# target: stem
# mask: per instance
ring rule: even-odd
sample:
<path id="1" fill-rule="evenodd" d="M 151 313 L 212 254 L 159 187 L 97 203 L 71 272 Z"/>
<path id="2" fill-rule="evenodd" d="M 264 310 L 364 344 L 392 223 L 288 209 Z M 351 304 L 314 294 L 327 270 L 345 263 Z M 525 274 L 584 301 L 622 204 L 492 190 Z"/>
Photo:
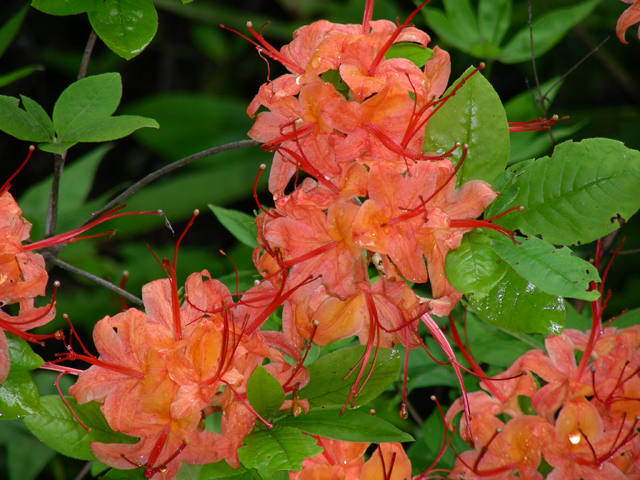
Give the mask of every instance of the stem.
<path id="1" fill-rule="evenodd" d="M 55 154 L 54 172 L 46 221 L 45 238 L 54 237 L 57 224 L 60 181 L 64 166 L 67 152 L 66 151 L 61 154 Z"/>
<path id="2" fill-rule="evenodd" d="M 45 254 L 46 260 L 59 267 L 88 279 L 95 283 L 108 289 L 123 297 L 130 302 L 140 306 L 144 306 L 143 301 L 139 298 L 113 284 L 112 283 L 76 267 L 65 262 L 50 254 Z"/>
<path id="3" fill-rule="evenodd" d="M 78 81 L 86 76 L 88 65 L 97 37 L 96 33 L 92 30 L 87 43 L 85 49 L 82 59 L 78 75 Z"/>
<path id="4" fill-rule="evenodd" d="M 90 218 L 84 221 L 81 226 L 84 226 L 122 202 L 131 196 L 141 188 L 154 181 L 162 176 L 197 160 L 226 151 L 247 147 L 257 146 L 261 143 L 253 140 L 244 140 L 237 142 L 231 143 L 205 150 L 176 161 L 148 175 L 134 184 L 98 211 L 93 213 Z"/>

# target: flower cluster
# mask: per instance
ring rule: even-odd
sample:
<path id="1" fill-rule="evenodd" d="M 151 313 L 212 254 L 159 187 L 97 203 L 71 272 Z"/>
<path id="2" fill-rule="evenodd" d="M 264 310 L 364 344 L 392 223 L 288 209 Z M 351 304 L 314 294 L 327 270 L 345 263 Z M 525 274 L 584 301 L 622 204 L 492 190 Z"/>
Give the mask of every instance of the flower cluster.
<path id="1" fill-rule="evenodd" d="M 21 243 L 29 238 L 31 224 L 21 216 L 22 212 L 8 190 L 6 183 L 0 190 L 0 306 L 19 303 L 19 314 L 12 316 L 0 309 L 0 384 L 6 379 L 10 369 L 10 359 L 5 331 L 13 334 L 32 342 L 37 342 L 54 335 L 36 335 L 27 333 L 28 330 L 47 324 L 55 317 L 53 302 L 47 307 L 34 307 L 35 297 L 44 295 L 48 278 L 43 257 L 26 249 Z"/>
<path id="2" fill-rule="evenodd" d="M 259 52 L 282 63 L 291 72 L 263 85 L 248 109 L 249 115 L 258 115 L 249 135 L 275 153 L 268 183 L 276 206 L 257 217 L 259 247 L 254 254 L 254 261 L 264 279 L 280 289 L 283 282 L 293 285 L 284 301 L 283 330 L 300 346 L 305 338 L 319 345 L 356 335 L 369 346 L 389 347 L 399 342 L 411 349 L 421 345 L 417 332 L 417 319 L 430 323 L 429 312 L 446 316 L 462 297 L 445 278 L 444 265 L 447 252 L 459 247 L 463 234 L 475 227 L 493 227 L 488 221 L 476 220 L 497 195 L 487 183 L 472 180 L 456 189 L 457 166 L 449 159 L 453 150 L 468 147 L 455 144 L 446 154 L 422 153 L 425 123 L 448 97 L 437 100 L 444 92 L 450 72 L 449 55 L 437 47 L 428 50 L 429 36 L 408 24 L 415 12 L 401 26 L 385 20 L 371 21 L 372 2 L 368 0 L 362 25 L 344 25 L 321 21 L 296 30 L 293 41 L 278 51 L 248 24 Z M 386 58 L 393 45 L 409 43 L 430 55 L 422 69 L 406 58 Z M 430 283 L 432 299 L 418 297 L 406 282 Z M 377 269 L 377 281 L 370 280 L 370 265 Z M 298 171 L 308 175 L 299 182 Z"/>
<path id="3" fill-rule="evenodd" d="M 173 478 L 183 461 L 193 464 L 204 464 L 225 460 L 236 469 L 239 465 L 237 450 L 242 440 L 253 428 L 257 415 L 246 400 L 247 383 L 256 366 L 268 359 L 272 362 L 264 367 L 290 392 L 307 384 L 308 375 L 305 369 L 289 365 L 278 348 L 298 361 L 300 353 L 282 334 L 275 332 L 246 334 L 249 318 L 247 302 L 234 302 L 228 289 L 205 271 L 191 275 L 185 283 L 185 300 L 180 307 L 174 271 L 167 263 L 171 273 L 169 279 L 155 281 L 144 286 L 143 295 L 146 313 L 132 308 L 112 317 L 106 317 L 98 322 L 94 330 L 94 341 L 101 357 L 76 354 L 71 347 L 64 360 L 82 360 L 92 364 L 69 391 L 80 404 L 92 401 L 100 402 L 102 412 L 113 430 L 140 438 L 136 444 L 106 444 L 95 442 L 91 444 L 92 451 L 99 460 L 118 469 L 144 468 L 147 478 Z M 222 412 L 220 434 L 204 429 L 204 417 L 217 410 Z M 290 401 L 284 403 L 282 408 L 291 408 Z"/>
<path id="4" fill-rule="evenodd" d="M 498 480 L 516 477 L 534 480 L 545 478 L 539 471 L 542 459 L 551 467 L 546 479 L 622 480 L 640 478 L 640 436 L 637 431 L 640 424 L 640 325 L 624 329 L 608 328 L 584 332 L 566 329 L 560 336 L 552 335 L 545 340 L 546 352 L 535 350 L 525 353 L 504 373 L 481 382 L 481 387 L 491 393 L 475 392 L 468 395 L 473 414 L 471 421 L 475 450 L 465 451 L 459 457 L 449 478 Z M 452 430 L 454 417 L 463 407 L 459 398 L 447 413 L 446 420 Z M 463 419 L 460 431 L 462 438 L 469 442 Z M 576 352 L 583 352 L 580 364 L 576 364 Z"/>

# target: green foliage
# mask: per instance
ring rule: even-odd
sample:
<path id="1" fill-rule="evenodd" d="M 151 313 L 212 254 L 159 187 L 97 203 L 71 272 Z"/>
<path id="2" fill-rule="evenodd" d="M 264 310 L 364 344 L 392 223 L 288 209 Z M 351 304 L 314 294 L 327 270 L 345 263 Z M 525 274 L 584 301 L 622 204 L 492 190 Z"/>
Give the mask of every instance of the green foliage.
<path id="1" fill-rule="evenodd" d="M 53 109 L 53 121 L 49 118 L 45 111 L 35 101 L 23 96 L 24 110 L 20 109 L 18 100 L 11 97 L 0 96 L 0 129 L 21 140 L 40 143 L 38 148 L 53 153 L 61 154 L 66 150 L 79 142 L 102 142 L 122 138 L 141 128 L 147 127 L 158 128 L 157 121 L 139 116 L 124 116 L 112 117 L 120 101 L 122 94 L 122 87 L 120 75 L 116 73 L 108 73 L 78 80 L 62 92 Z"/>
<path id="2" fill-rule="evenodd" d="M 268 419 L 278 412 L 285 398 L 285 394 L 281 385 L 264 367 L 258 365 L 249 379 L 247 386 L 247 399 L 256 412 L 264 419 Z"/>
<path id="3" fill-rule="evenodd" d="M 251 248 L 256 248 L 258 244 L 256 239 L 257 235 L 257 228 L 255 222 L 255 218 L 242 212 L 235 210 L 231 210 L 210 204 L 209 207 L 212 210 L 216 217 L 229 232 L 233 234 L 236 239 Z"/>
<path id="4" fill-rule="evenodd" d="M 428 25 L 447 43 L 464 52 L 484 60 L 497 60 L 503 63 L 512 64 L 531 60 L 530 29 L 528 24 L 523 26 L 503 45 L 503 40 L 511 26 L 512 8 L 513 0 L 482 0 L 478 2 L 477 14 L 473 10 L 470 0 L 443 0 L 445 11 L 433 8 L 425 8 L 423 12 Z M 584 20 L 602 0 L 592 0 L 575 6 L 555 9 L 540 16 L 536 16 L 532 23 L 534 56 L 538 57 L 548 51 L 562 40 L 569 30 Z"/>
<path id="5" fill-rule="evenodd" d="M 5 420 L 12 420 L 26 415 L 30 415 L 41 411 L 41 400 L 36 387 L 29 373 L 23 370 L 10 371 L 8 376 L 0 385 L 0 419 Z"/>
<path id="6" fill-rule="evenodd" d="M 323 356 L 307 367 L 310 376 L 310 380 L 306 387 L 299 391 L 299 399 L 308 399 L 311 408 L 319 407 L 336 409 L 344 406 L 350 391 L 356 380 L 358 367 L 355 372 L 350 372 L 361 359 L 366 351 L 363 345 L 339 350 Z M 353 403 L 349 404 L 353 409 L 365 404 L 382 393 L 398 375 L 401 360 L 397 350 L 379 348 L 377 353 L 377 357 L 373 363 L 375 351 L 372 354 L 367 365 L 363 378 L 367 378 L 366 383 Z"/>
<path id="7" fill-rule="evenodd" d="M 65 397 L 65 401 L 69 404 L 69 408 L 65 405 L 60 397 L 55 395 L 41 397 L 42 413 L 38 413 L 25 417 L 24 422 L 31 432 L 41 441 L 54 450 L 66 456 L 83 460 L 95 460 L 89 446 L 90 442 L 115 443 L 136 443 L 137 439 L 115 432 L 109 427 L 96 402 L 91 402 L 79 406 L 72 397 Z M 89 432 L 75 419 L 69 409 L 70 407 L 77 416 L 90 430 Z"/>
<path id="8" fill-rule="evenodd" d="M 285 426 L 294 427 L 308 434 L 339 440 L 353 442 L 381 443 L 392 442 L 406 442 L 414 440 L 412 436 L 401 431 L 381 418 L 356 410 L 346 410 L 341 416 L 336 409 L 316 409 L 296 417 L 290 416 L 278 421 L 278 426 Z"/>
<path id="9" fill-rule="evenodd" d="M 228 465 L 225 461 L 222 461 L 217 463 L 204 465 L 201 470 L 200 475 L 200 480 L 210 480 L 222 478 L 230 480 L 262 480 L 256 469 L 248 470 L 241 465 L 238 469 L 234 469 Z"/>
<path id="10" fill-rule="evenodd" d="M 535 161 L 513 180 L 512 189 L 517 192 L 504 207 L 523 206 L 525 210 L 512 212 L 495 222 L 511 230 L 519 230 L 528 236 L 539 235 L 548 242 L 557 245 L 584 244 L 606 235 L 619 227 L 618 216 L 626 220 L 640 208 L 640 198 L 637 194 L 640 177 L 640 152 L 626 148 L 622 143 L 602 138 L 592 138 L 577 143 L 566 142 L 557 146 L 552 157 L 544 157 Z"/>
<path id="11" fill-rule="evenodd" d="M 32 0 L 31 6 L 47 14 L 61 16 L 72 15 L 86 12 L 94 9 L 98 7 L 102 4 L 103 0 L 66 0 L 62 1 L 58 0 Z"/>
<path id="12" fill-rule="evenodd" d="M 423 148 L 425 152 L 436 152 L 441 155 L 452 148 L 456 142 L 466 143 L 469 147 L 464 162 L 457 175 L 458 185 L 474 179 L 492 183 L 504 170 L 509 154 L 509 130 L 505 112 L 499 97 L 489 82 L 479 73 L 472 74 L 475 68 L 471 67 L 444 93 L 446 98 L 461 82 L 465 82 L 456 92 L 431 118 L 427 123 Z M 463 148 L 457 148 L 451 159 L 455 164 L 459 163 L 463 155 Z"/>
<path id="13" fill-rule="evenodd" d="M 515 332 L 553 334 L 559 334 L 563 328 L 565 311 L 564 305 L 561 297 L 556 296 L 545 293 L 518 275 L 510 266 L 503 278 L 487 295 L 480 299 L 470 296 L 466 297 L 481 319 L 491 324 L 505 328 Z"/>
<path id="14" fill-rule="evenodd" d="M 419 67 L 423 67 L 427 61 L 431 58 L 433 50 L 414 43 L 395 43 L 390 47 L 385 55 L 385 59 L 396 58 L 404 58 L 410 60 Z"/>
<path id="15" fill-rule="evenodd" d="M 245 437 L 243 445 L 238 451 L 239 459 L 246 468 L 258 470 L 263 478 L 271 478 L 275 472 L 281 470 L 295 471 L 300 469 L 303 460 L 316 455 L 322 452 L 322 448 L 316 445 L 316 440 L 291 427 L 274 427 L 273 429 L 257 431 Z"/>
<path id="16" fill-rule="evenodd" d="M 456 289 L 468 296 L 472 295 L 479 299 L 489 293 L 504 276 L 508 270 L 508 266 L 494 251 L 491 247 L 491 237 L 484 232 L 471 232 L 463 237 L 460 247 L 449 252 L 446 257 L 445 272 L 447 278 Z"/>
<path id="17" fill-rule="evenodd" d="M 504 238 L 496 238 L 491 246 L 495 253 L 513 268 L 520 276 L 548 294 L 590 301 L 597 300 L 600 295 L 597 290 L 588 291 L 592 282 L 596 283 L 600 282 L 600 277 L 594 266 L 586 261 L 571 255 L 571 250 L 567 247 L 557 249 L 551 244 L 535 237 L 526 238 L 516 237 L 516 243 Z"/>
<path id="18" fill-rule="evenodd" d="M 40 356 L 34 353 L 30 345 L 24 340 L 10 333 L 6 332 L 5 333 L 11 360 L 11 372 L 20 372 L 33 370 L 43 365 L 44 362 Z"/>

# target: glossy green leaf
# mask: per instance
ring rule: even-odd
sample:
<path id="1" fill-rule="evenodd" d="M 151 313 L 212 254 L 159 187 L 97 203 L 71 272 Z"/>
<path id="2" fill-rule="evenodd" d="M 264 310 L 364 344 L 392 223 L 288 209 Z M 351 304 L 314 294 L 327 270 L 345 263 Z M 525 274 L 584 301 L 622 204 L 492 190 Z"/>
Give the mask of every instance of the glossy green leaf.
<path id="1" fill-rule="evenodd" d="M 72 397 L 67 396 L 65 399 L 78 417 L 90 429 L 90 433 L 85 430 L 74 417 L 58 395 L 50 395 L 41 398 L 42 412 L 24 418 L 24 422 L 32 433 L 51 448 L 66 456 L 82 460 L 95 460 L 89 446 L 90 442 L 115 443 L 135 443 L 139 440 L 123 434 L 115 432 L 110 428 L 100 411 L 99 404 L 93 401 L 79 406 Z"/>
<path id="2" fill-rule="evenodd" d="M 32 142 L 46 142 L 51 140 L 51 138 L 39 123 L 28 113 L 19 107 L 19 100 L 15 98 L 0 95 L 0 130 L 20 140 Z"/>
<path id="3" fill-rule="evenodd" d="M 0 420 L 10 420 L 41 411 L 40 398 L 36 387 L 29 373 L 25 371 L 10 372 L 5 381 L 0 384 Z"/>
<path id="4" fill-rule="evenodd" d="M 499 97 L 489 82 L 479 73 L 474 73 L 429 121 L 425 129 L 424 151 L 442 153 L 452 148 L 456 142 L 469 144 L 469 148 L 463 165 L 457 175 L 458 185 L 474 179 L 481 180 L 491 183 L 503 172 L 509 155 L 509 128 L 505 112 Z M 444 95 L 449 93 L 466 77 L 475 69 L 469 68 Z M 460 161 L 464 149 L 458 148 L 450 159 L 456 164 Z"/>
<path id="5" fill-rule="evenodd" d="M 568 31 L 588 16 L 602 0 L 590 0 L 571 7 L 557 9 L 534 18 L 532 25 L 534 50 L 534 56 L 538 57 L 548 51 L 554 46 L 566 35 Z M 515 34 L 505 47 L 499 60 L 504 63 L 515 63 L 527 61 L 531 62 L 530 28 L 527 24 Z"/>
<path id="6" fill-rule="evenodd" d="M 122 85 L 120 75 L 116 73 L 107 73 L 99 75 L 86 77 L 73 83 L 62 92 L 53 109 L 53 122 L 57 135 L 64 138 L 67 133 L 79 130 L 113 114 L 118 106 L 122 95 Z"/>
<path id="7" fill-rule="evenodd" d="M 274 472 L 281 470 L 290 471 L 296 471 L 301 469 L 301 465 L 303 460 L 314 456 L 322 452 L 322 448 L 317 445 L 314 438 L 304 434 L 295 428 L 287 427 L 276 427 L 272 429 L 255 432 L 245 437 L 243 441 L 244 446 L 238 449 L 238 455 L 242 464 L 249 469 L 254 468 L 260 472 L 261 476 L 272 476 Z"/>
<path id="8" fill-rule="evenodd" d="M 615 320 L 614 321 L 611 326 L 618 328 L 624 328 L 636 325 L 640 325 L 640 308 L 636 308 L 625 313 Z"/>
<path id="9" fill-rule="evenodd" d="M 237 469 L 230 467 L 224 460 L 216 463 L 204 465 L 200 473 L 200 480 L 210 480 L 222 478 L 229 480 L 262 480 L 262 478 L 255 469 L 248 470 L 242 465 Z"/>
<path id="10" fill-rule="evenodd" d="M 296 417 L 289 416 L 279 421 L 277 425 L 294 427 L 308 434 L 342 441 L 379 443 L 392 442 L 404 442 L 413 441 L 413 437 L 407 433 L 400 430 L 381 418 L 360 411 L 346 410 L 341 416 L 337 409 L 315 409 L 305 415 L 303 414 Z"/>
<path id="11" fill-rule="evenodd" d="M 346 402 L 359 370 L 359 366 L 347 379 L 343 380 L 361 359 L 365 352 L 365 346 L 356 346 L 335 351 L 322 357 L 307 367 L 310 375 L 310 380 L 306 387 L 299 391 L 299 398 L 308 399 L 311 407 L 342 408 Z M 365 404 L 382 393 L 397 377 L 401 363 L 398 350 L 379 348 L 373 371 L 353 405 L 354 409 Z M 367 378 L 369 374 L 375 352 L 373 351 L 366 368 L 363 378 Z"/>
<path id="12" fill-rule="evenodd" d="M 156 34 L 158 23 L 157 13 L 153 4 L 153 0 L 104 0 L 101 6 L 89 12 L 88 16 L 91 24 L 96 33 L 114 53 L 128 60 L 141 53 L 148 45 Z"/>
<path id="13" fill-rule="evenodd" d="M 0 56 L 2 56 L 13 41 L 19 30 L 23 22 L 29 8 L 28 4 L 22 8 L 13 16 L 0 27 Z"/>
<path id="14" fill-rule="evenodd" d="M 53 15 L 63 16 L 83 13 L 97 8 L 104 0 L 33 0 L 31 4 L 36 9 L 48 14 Z"/>
<path id="15" fill-rule="evenodd" d="M 459 291 L 468 296 L 473 295 L 480 298 L 490 292 L 493 287 L 502 279 L 508 268 L 507 264 L 491 249 L 491 239 L 487 234 L 480 232 L 470 232 L 463 237 L 460 247 L 449 252 L 446 257 L 445 272 L 447 280 Z"/>
<path id="16" fill-rule="evenodd" d="M 626 148 L 622 143 L 610 139 L 594 138 L 575 143 L 566 142 L 557 146 L 552 157 L 544 157 L 532 163 L 513 182 L 513 187 L 519 190 L 506 207 L 523 206 L 525 210 L 512 212 L 494 222 L 511 230 L 519 230 L 527 236 L 539 235 L 548 242 L 558 245 L 584 244 L 606 235 L 619 227 L 617 215 L 626 220 L 640 208 L 640 152 Z"/>
<path id="17" fill-rule="evenodd" d="M 565 311 L 562 298 L 545 293 L 518 275 L 513 269 L 509 268 L 502 280 L 482 299 L 468 298 L 469 303 L 474 307 L 479 318 L 491 324 L 516 332 L 554 334 L 559 334 L 563 329 Z"/>
<path id="18" fill-rule="evenodd" d="M 5 332 L 11 361 L 11 372 L 16 372 L 33 370 L 44 364 L 44 362 L 40 356 L 34 353 L 28 342 L 8 332 Z"/>
<path id="19" fill-rule="evenodd" d="M 257 239 L 257 228 L 255 224 L 255 217 L 239 211 L 226 209 L 218 206 L 209 204 L 209 208 L 212 210 L 216 217 L 228 231 L 232 233 L 236 239 L 249 247 L 254 248 L 258 246 Z"/>
<path id="20" fill-rule="evenodd" d="M 146 478 L 144 474 L 144 469 L 138 468 L 127 470 L 119 470 L 112 468 L 105 475 L 100 477 L 100 480 L 143 480 Z"/>
<path id="21" fill-rule="evenodd" d="M 396 58 L 405 58 L 411 61 L 419 67 L 423 67 L 427 61 L 432 57 L 433 50 L 414 43 L 404 42 L 392 44 L 385 55 L 385 59 Z"/>
<path id="22" fill-rule="evenodd" d="M 480 35 L 482 39 L 491 43 L 497 46 L 501 44 L 503 39 L 509 28 L 511 21 L 512 0 L 480 0 L 478 4 L 478 23 Z"/>
<path id="23" fill-rule="evenodd" d="M 279 382 L 262 366 L 258 364 L 248 381 L 246 394 L 250 404 L 254 409 L 263 419 L 267 419 L 279 410 L 285 399 L 285 394 L 283 389 Z"/>
<path id="24" fill-rule="evenodd" d="M 129 135 L 140 128 L 159 128 L 158 123 L 153 119 L 137 116 L 123 116 L 108 117 L 94 121 L 93 123 L 83 124 L 74 129 L 68 131 L 63 138 L 65 141 L 78 142 L 101 142 L 119 139 Z"/>
<path id="25" fill-rule="evenodd" d="M 516 237 L 517 244 L 506 238 L 496 238 L 490 247 L 523 278 L 531 283 L 544 292 L 553 295 L 590 301 L 596 300 L 600 295 L 597 290 L 588 291 L 591 282 L 599 283 L 600 279 L 597 269 L 590 263 L 578 257 L 574 257 L 569 247 L 557 248 L 552 244 L 533 236 L 528 238 Z"/>
<path id="26" fill-rule="evenodd" d="M 56 141 L 49 143 L 42 143 L 38 144 L 38 149 L 47 152 L 61 155 L 67 150 L 79 142 L 74 142 L 60 141 L 56 140 Z"/>

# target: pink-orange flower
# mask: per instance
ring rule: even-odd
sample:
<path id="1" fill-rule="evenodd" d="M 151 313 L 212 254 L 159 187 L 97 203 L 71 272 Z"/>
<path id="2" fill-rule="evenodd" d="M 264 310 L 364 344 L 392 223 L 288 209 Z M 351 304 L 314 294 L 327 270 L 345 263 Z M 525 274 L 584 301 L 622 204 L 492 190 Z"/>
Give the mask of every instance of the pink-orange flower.
<path id="1" fill-rule="evenodd" d="M 616 29 L 616 35 L 621 42 L 626 44 L 628 43 L 625 38 L 625 33 L 628 28 L 636 23 L 640 22 L 640 0 L 620 0 L 626 3 L 633 4 L 622 13 L 617 22 Z M 637 36 L 640 38 L 640 28 Z"/>

